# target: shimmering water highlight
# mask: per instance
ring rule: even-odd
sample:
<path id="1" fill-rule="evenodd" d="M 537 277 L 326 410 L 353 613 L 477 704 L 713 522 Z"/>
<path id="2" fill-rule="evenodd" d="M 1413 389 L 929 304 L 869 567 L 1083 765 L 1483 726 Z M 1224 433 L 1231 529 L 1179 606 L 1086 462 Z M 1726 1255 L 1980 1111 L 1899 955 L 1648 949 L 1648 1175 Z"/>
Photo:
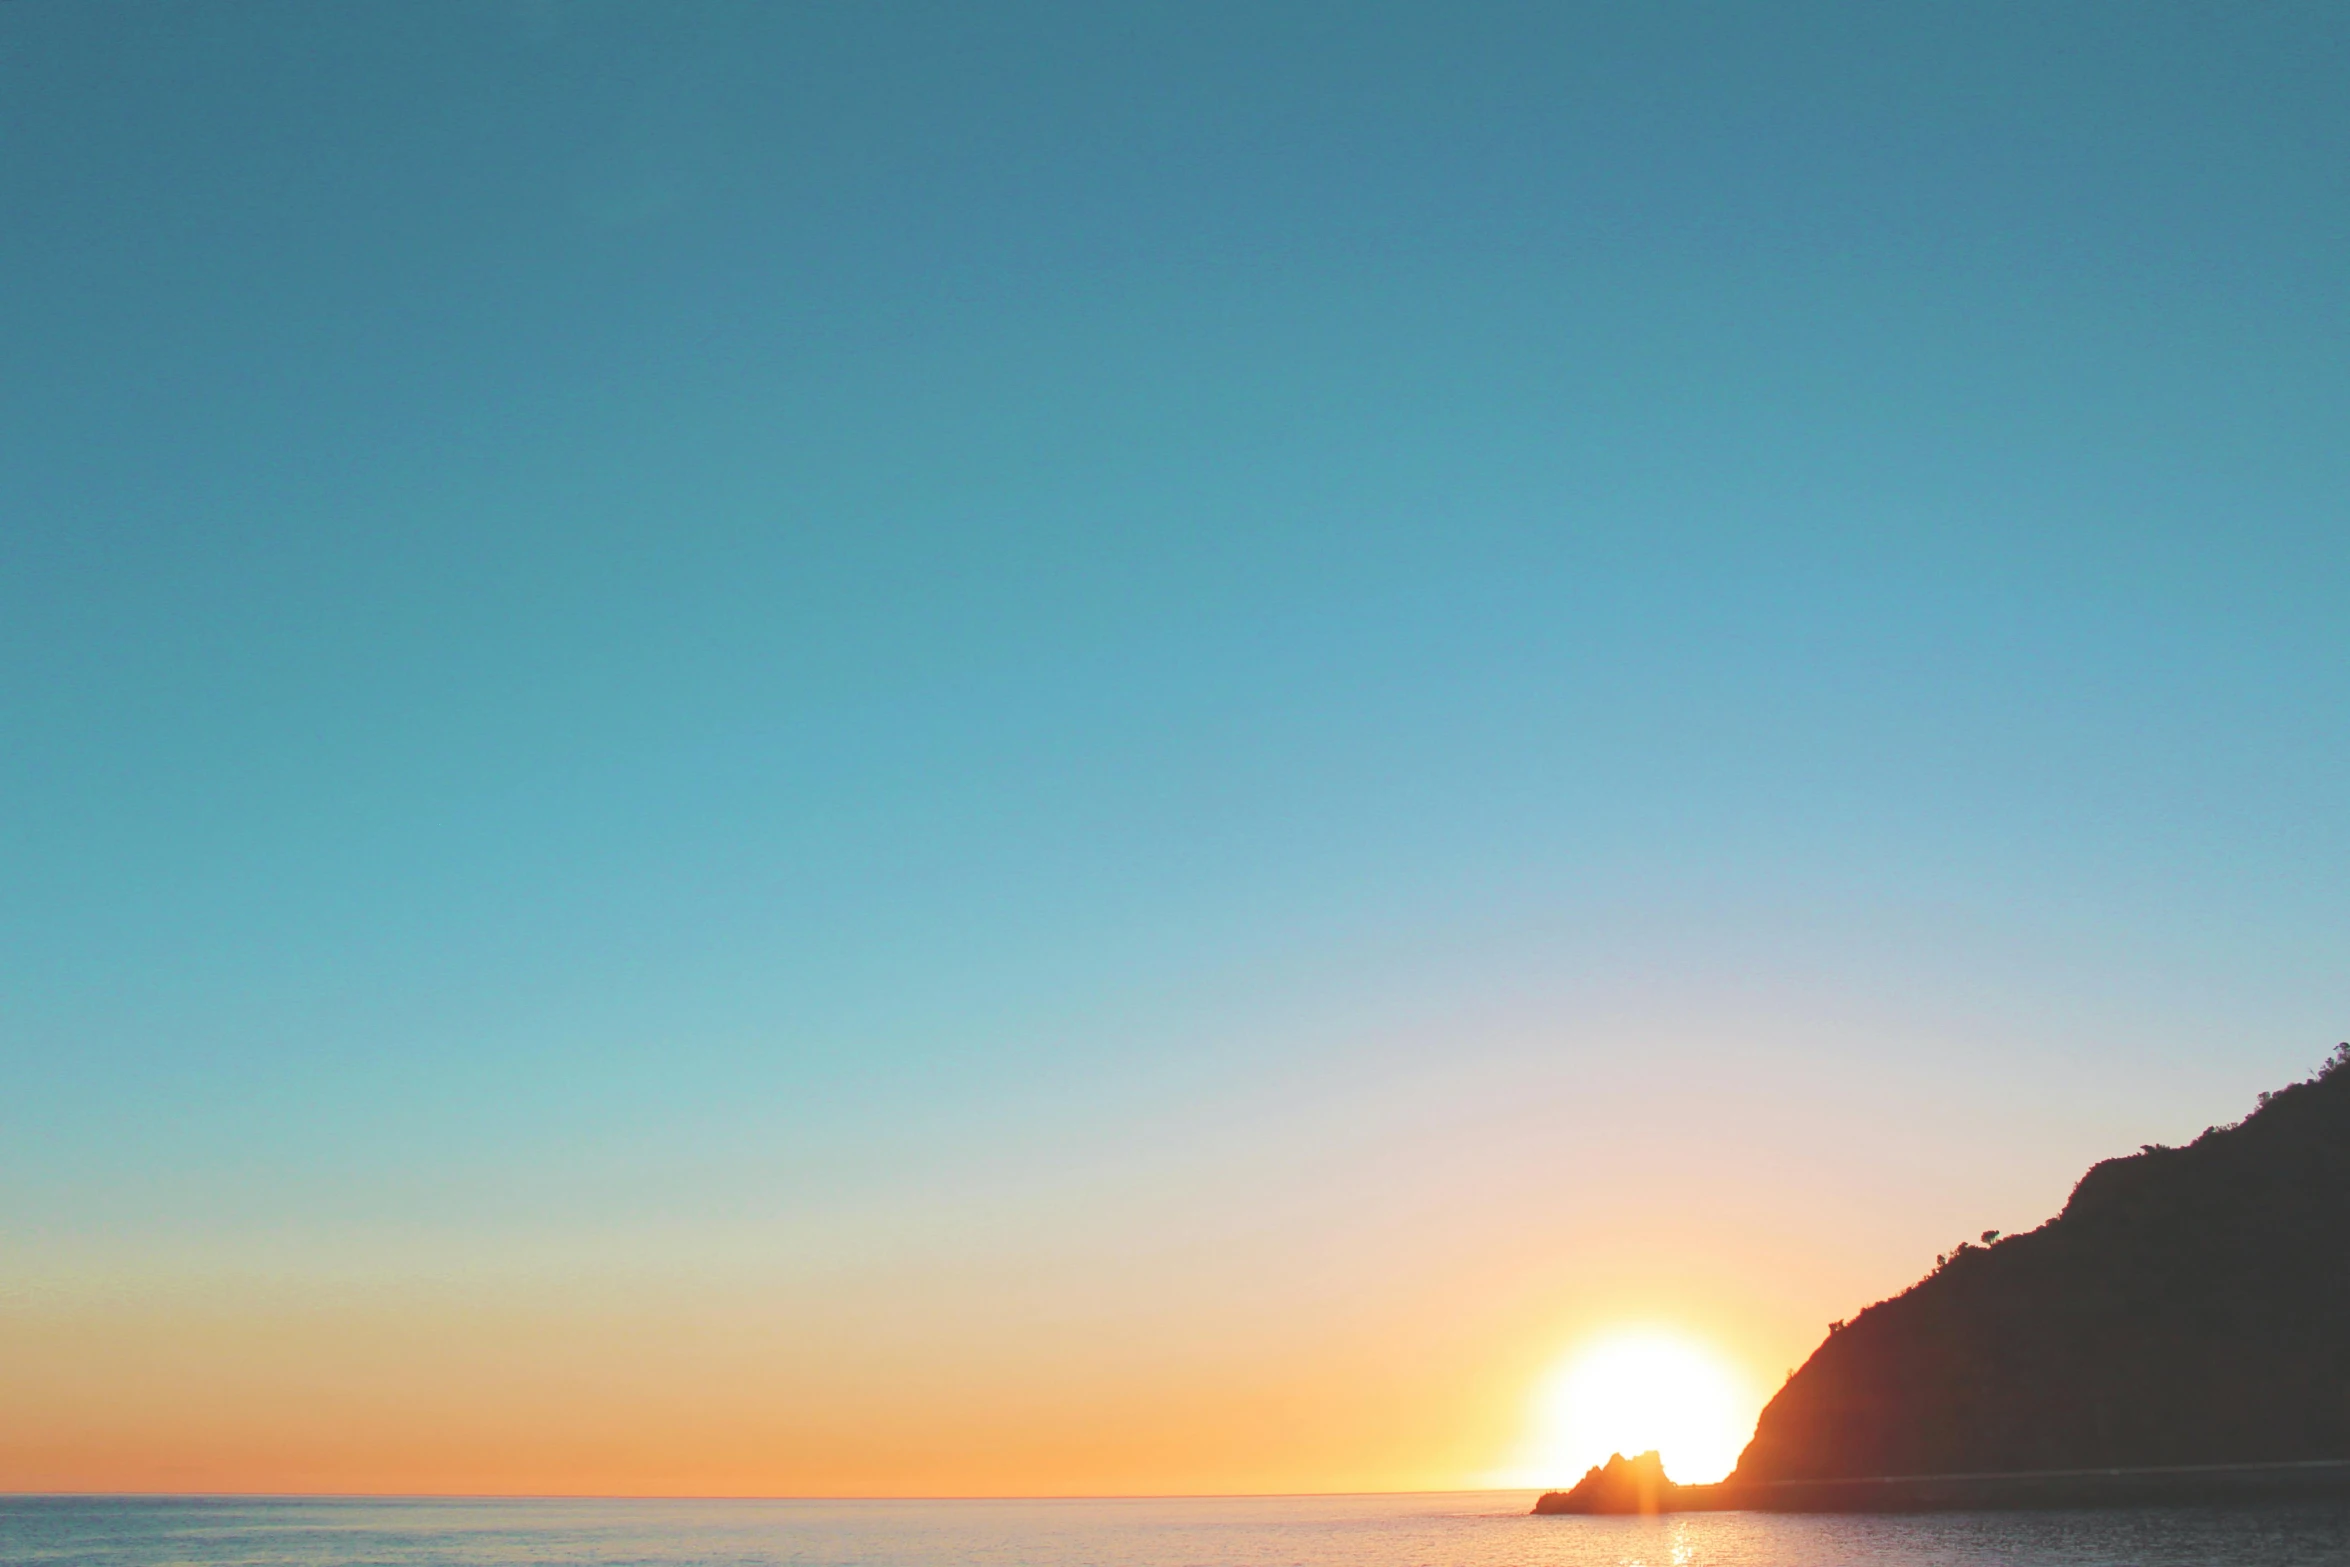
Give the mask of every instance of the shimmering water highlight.
<path id="1" fill-rule="evenodd" d="M 863 1501 L 714 1501 L 30 1498 L 0 1500 L 0 1558 L 14 1567 L 1084 1567 L 1112 1563 L 1143 1567 L 2050 1567 L 2315 1567 L 2350 1560 L 2350 1507 L 1877 1517 L 1714 1514 L 1651 1519 L 1528 1518 L 1524 1494 L 1484 1493 L 1207 1499 Z"/>

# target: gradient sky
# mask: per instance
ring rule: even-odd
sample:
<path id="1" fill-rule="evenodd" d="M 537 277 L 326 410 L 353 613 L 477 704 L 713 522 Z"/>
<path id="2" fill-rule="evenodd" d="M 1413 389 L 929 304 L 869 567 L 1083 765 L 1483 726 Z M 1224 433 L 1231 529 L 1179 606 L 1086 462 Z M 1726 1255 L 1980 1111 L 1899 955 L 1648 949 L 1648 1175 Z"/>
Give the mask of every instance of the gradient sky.
<path id="1" fill-rule="evenodd" d="M 1519 1473 L 1534 1389 L 1584 1335 L 1645 1322 L 1712 1341 L 1768 1392 L 1834 1319 L 1906 1284 L 1957 1238 L 2045 1219 L 2088 1162 L 2234 1118 L 2350 1034 L 2350 8 L 2028 7 L 129 5 L 17 0 L 0 28 L 0 1488 L 822 1493 L 1176 1491 L 1450 1486 Z"/>

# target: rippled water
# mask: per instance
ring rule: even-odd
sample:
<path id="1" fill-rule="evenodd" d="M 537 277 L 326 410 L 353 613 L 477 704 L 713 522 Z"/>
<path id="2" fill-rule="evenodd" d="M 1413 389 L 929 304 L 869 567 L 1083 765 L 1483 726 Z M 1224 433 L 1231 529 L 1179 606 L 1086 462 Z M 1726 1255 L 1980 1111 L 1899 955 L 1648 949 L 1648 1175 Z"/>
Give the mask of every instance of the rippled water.
<path id="1" fill-rule="evenodd" d="M 58 1567 L 557 1567 L 802 1567 L 1066 1567 L 1113 1563 L 1144 1567 L 1864 1567 L 2074 1567 L 2293 1567 L 2350 1563 L 2350 1507 L 1874 1517 L 1705 1514 L 1655 1520 L 1527 1517 L 1528 1493 L 1240 1499 L 874 1502 L 497 1501 L 0 1498 L 0 1562 Z"/>

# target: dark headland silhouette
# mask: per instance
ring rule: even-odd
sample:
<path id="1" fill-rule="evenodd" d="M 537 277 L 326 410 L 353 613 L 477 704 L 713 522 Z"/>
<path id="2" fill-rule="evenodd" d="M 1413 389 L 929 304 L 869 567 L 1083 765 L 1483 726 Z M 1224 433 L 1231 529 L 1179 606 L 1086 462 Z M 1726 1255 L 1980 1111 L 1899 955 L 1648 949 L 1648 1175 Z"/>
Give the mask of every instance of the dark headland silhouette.
<path id="1" fill-rule="evenodd" d="M 1716 1485 L 1674 1485 L 1653 1453 L 1592 1469 L 1572 1491 L 1545 1494 L 1536 1512 L 1639 1512 L 1721 1508 L 1852 1510 L 2044 1505 L 2350 1493 L 2350 1044 L 2343 1045 L 2315 1078 L 2267 1095 L 2241 1124 L 2210 1129 L 2184 1148 L 2155 1146 L 2090 1168 L 2058 1216 L 2028 1234 L 1961 1244 L 1912 1288 L 1839 1324 L 1766 1407 L 1733 1475 Z"/>

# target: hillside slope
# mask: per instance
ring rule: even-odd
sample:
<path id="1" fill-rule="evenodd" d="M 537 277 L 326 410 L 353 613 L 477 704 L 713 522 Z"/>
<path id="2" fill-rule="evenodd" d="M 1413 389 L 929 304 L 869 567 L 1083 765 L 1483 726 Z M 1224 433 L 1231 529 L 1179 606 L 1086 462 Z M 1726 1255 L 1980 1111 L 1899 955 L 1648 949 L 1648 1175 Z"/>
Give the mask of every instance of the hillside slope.
<path id="1" fill-rule="evenodd" d="M 2061 1214 L 2031 1233 L 1960 1248 L 1920 1284 L 1838 1326 L 1765 1409 L 1730 1484 L 1857 1477 L 2350 1458 L 2350 1044 L 2314 1079 L 2271 1095 L 2239 1126 L 2211 1129 L 2191 1144 L 2103 1162 L 2084 1175 Z"/>

